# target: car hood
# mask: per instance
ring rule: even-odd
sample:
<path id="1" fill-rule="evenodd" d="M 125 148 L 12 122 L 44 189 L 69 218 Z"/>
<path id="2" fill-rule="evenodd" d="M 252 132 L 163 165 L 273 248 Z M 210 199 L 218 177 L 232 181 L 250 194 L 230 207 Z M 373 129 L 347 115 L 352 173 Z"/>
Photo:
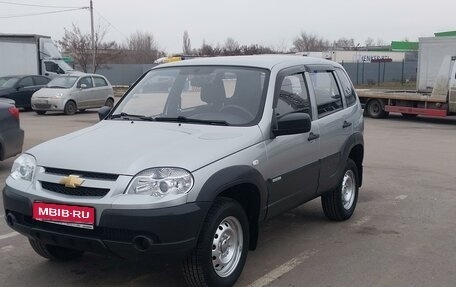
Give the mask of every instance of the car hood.
<path id="1" fill-rule="evenodd" d="M 70 89 L 60 88 L 44 88 L 46 87 L 42 88 L 33 94 L 32 99 L 39 98 L 47 98 L 54 97 L 59 94 L 64 93 L 62 94 L 67 94 L 69 90 Z"/>
<path id="2" fill-rule="evenodd" d="M 130 175 L 134 175 L 143 170 L 154 167 L 178 167 L 193 171 L 261 141 L 263 136 L 258 126 L 246 127 L 232 127 L 157 122 L 105 120 L 93 126 L 44 143 L 33 148 L 26 152 L 35 156 L 38 166 L 51 167 L 71 170 Z"/>

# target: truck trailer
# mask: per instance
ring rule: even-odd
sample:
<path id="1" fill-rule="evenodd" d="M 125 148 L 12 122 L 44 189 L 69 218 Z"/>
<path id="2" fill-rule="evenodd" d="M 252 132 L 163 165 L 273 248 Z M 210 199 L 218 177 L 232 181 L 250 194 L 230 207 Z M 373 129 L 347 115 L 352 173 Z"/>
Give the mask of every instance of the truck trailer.
<path id="1" fill-rule="evenodd" d="M 368 116 L 375 118 L 384 118 L 388 116 L 390 112 L 396 113 L 400 113 L 405 117 L 414 117 L 420 115 L 445 117 L 456 114 L 456 37 L 428 37 L 419 39 L 417 82 L 416 90 L 412 91 L 402 91 L 371 89 L 358 89 L 357 92 L 361 102 L 364 106 L 365 112 Z"/>
<path id="2" fill-rule="evenodd" d="M 32 34 L 0 34 L 0 76 L 13 75 L 34 74 L 47 76 L 51 78 L 61 74 L 67 74 L 75 71 L 64 61 L 60 53 L 52 40 L 49 36 L 45 36 Z"/>

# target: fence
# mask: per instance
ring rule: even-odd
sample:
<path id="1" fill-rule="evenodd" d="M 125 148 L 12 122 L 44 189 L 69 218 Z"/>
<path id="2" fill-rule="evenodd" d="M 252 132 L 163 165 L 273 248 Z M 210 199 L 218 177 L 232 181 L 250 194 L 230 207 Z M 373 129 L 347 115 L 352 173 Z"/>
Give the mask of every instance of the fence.
<path id="1" fill-rule="evenodd" d="M 408 61 L 404 60 L 401 62 L 382 62 L 374 63 L 361 61 L 354 63 L 341 63 L 344 67 L 355 85 L 379 85 L 382 83 L 388 83 L 392 82 L 403 83 L 416 81 L 417 75 L 417 61 Z"/>
<path id="2" fill-rule="evenodd" d="M 416 81 L 417 73 L 417 61 L 409 61 L 405 60 L 401 62 L 385 62 L 373 63 L 369 62 L 341 63 L 344 67 L 355 85 L 378 85 L 382 83 L 388 83 L 392 82 L 403 83 Z M 98 69 L 97 73 L 106 76 L 113 85 L 130 85 L 145 72 L 156 65 L 154 64 L 109 64 Z"/>

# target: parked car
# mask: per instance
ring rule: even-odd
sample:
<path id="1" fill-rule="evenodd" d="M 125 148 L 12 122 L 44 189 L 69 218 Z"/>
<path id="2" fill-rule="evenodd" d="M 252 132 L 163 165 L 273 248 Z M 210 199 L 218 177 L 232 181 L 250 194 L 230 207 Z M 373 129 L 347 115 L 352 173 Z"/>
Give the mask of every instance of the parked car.
<path id="1" fill-rule="evenodd" d="M 104 106 L 108 106 L 112 107 L 114 103 L 114 92 L 112 86 L 104 76 L 95 74 L 70 74 L 55 78 L 44 88 L 32 95 L 32 107 L 38 115 L 42 115 L 49 111 L 62 111 L 68 115 L 75 114 L 78 110 L 83 111 L 90 108 L 98 108 Z"/>
<path id="2" fill-rule="evenodd" d="M 44 76 L 34 75 L 17 75 L 15 76 L 6 76 L 0 77 L 0 98 L 8 98 L 14 100 L 17 108 L 31 109 L 31 98 L 34 93 L 46 85 L 50 80 L 50 78 Z"/>
<path id="3" fill-rule="evenodd" d="M 291 56 L 245 56 L 204 58 L 161 65 L 147 72 L 122 98 L 115 108 L 104 107 L 99 110 L 100 122 L 93 126 L 34 147 L 16 160 L 3 192 L 6 218 L 9 226 L 28 237 L 32 248 L 40 255 L 51 260 L 66 260 L 78 258 L 86 251 L 112 254 L 128 258 L 149 257 L 155 254 L 184 253 L 183 274 L 190 286 L 232 286 L 241 274 L 249 249 L 254 250 L 259 239 L 259 226 L 266 220 L 320 196 L 325 215 L 331 220 L 340 221 L 349 219 L 354 212 L 363 175 L 363 121 L 361 105 L 351 82 L 342 66 L 337 63 L 315 58 Z M 174 78 L 170 91 L 149 87 L 164 75 Z M 149 86 L 148 92 L 144 92 L 144 86 Z"/>
<path id="4" fill-rule="evenodd" d="M 24 131 L 20 127 L 19 113 L 19 109 L 14 106 L 9 99 L 0 99 L 0 161 L 1 161 L 14 156 L 22 152 L 23 143 L 24 139 Z"/>

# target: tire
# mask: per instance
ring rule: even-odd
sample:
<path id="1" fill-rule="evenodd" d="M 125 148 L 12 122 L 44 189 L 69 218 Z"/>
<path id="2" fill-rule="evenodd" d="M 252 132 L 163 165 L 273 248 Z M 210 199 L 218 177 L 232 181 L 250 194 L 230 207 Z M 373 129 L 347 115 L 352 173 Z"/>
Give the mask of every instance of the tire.
<path id="1" fill-rule="evenodd" d="M 346 164 L 343 175 L 337 188 L 321 196 L 322 207 L 325 215 L 328 219 L 336 221 L 343 221 L 349 219 L 353 214 L 357 204 L 359 184 L 358 170 L 354 161 L 349 158 Z"/>
<path id="2" fill-rule="evenodd" d="M 108 106 L 112 108 L 114 104 L 114 102 L 112 98 L 108 98 L 106 101 L 104 106 Z"/>
<path id="3" fill-rule="evenodd" d="M 371 116 L 370 117 L 379 119 L 380 118 L 385 118 L 390 114 L 384 110 L 384 107 L 382 101 L 377 99 L 373 99 L 369 101 L 366 108 L 367 111 L 367 115 Z"/>
<path id="4" fill-rule="evenodd" d="M 412 114 L 406 113 L 402 113 L 402 117 L 407 118 L 405 119 L 409 119 L 414 118 L 418 116 L 418 114 Z"/>
<path id="5" fill-rule="evenodd" d="M 51 245 L 45 244 L 40 241 L 33 239 L 29 239 L 29 242 L 34 251 L 39 255 L 47 259 L 54 261 L 68 261 L 77 259 L 81 257 L 84 253 L 84 251 L 72 249 Z"/>
<path id="6" fill-rule="evenodd" d="M 46 112 L 47 111 L 34 111 L 39 115 L 44 115 Z"/>
<path id="7" fill-rule="evenodd" d="M 248 251 L 249 235 L 249 226 L 247 217 L 243 209 L 238 202 L 228 198 L 217 198 L 208 213 L 199 236 L 196 248 L 186 257 L 183 263 L 183 274 L 186 281 L 189 286 L 232 286 L 239 277 L 243 269 L 246 259 Z"/>
<path id="8" fill-rule="evenodd" d="M 75 102 L 70 100 L 65 105 L 64 109 L 64 113 L 67 115 L 74 115 L 76 113 L 77 109 L 76 103 Z"/>

